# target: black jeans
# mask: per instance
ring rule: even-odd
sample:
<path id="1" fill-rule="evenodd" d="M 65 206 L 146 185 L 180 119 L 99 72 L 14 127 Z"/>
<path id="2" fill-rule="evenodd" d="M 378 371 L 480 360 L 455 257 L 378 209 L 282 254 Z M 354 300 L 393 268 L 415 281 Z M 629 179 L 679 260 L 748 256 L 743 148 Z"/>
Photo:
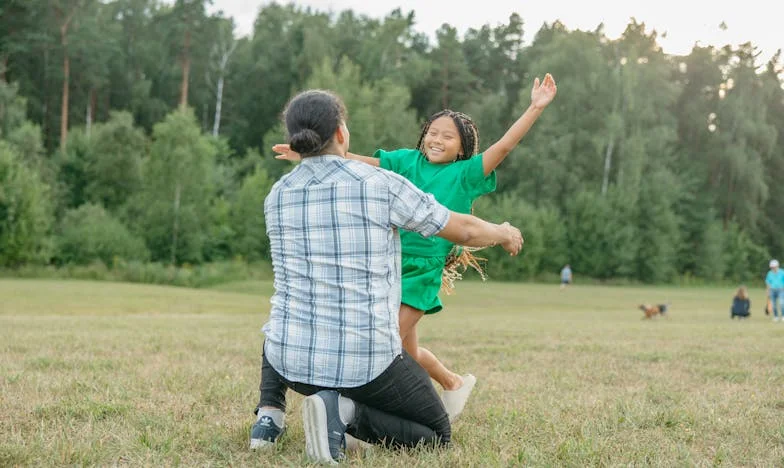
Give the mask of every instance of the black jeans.
<path id="1" fill-rule="evenodd" d="M 356 403 L 356 418 L 346 431 L 358 439 L 371 443 L 402 447 L 413 447 L 420 443 L 447 446 L 451 441 L 451 428 L 446 411 L 426 371 L 404 351 L 397 356 L 386 370 L 375 379 L 364 385 L 352 388 L 331 388 Z M 269 406 L 285 410 L 286 405 L 285 396 L 287 388 L 307 396 L 329 388 L 288 381 L 275 370 L 263 355 L 262 361 L 259 408 Z"/>

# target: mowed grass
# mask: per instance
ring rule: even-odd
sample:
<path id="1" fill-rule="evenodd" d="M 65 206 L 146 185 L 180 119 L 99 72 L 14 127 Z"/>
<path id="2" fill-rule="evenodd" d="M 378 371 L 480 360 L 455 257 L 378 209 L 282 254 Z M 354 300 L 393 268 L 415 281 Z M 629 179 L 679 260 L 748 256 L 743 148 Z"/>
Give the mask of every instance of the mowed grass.
<path id="1" fill-rule="evenodd" d="M 507 284 L 463 282 L 446 301 L 445 311 L 421 321 L 420 341 L 458 372 L 473 372 L 479 380 L 464 414 L 453 427 L 453 446 L 447 450 L 388 451 L 383 449 L 349 456 L 348 464 L 371 466 L 707 466 L 784 466 L 784 323 L 773 323 L 762 314 L 763 291 L 752 290 L 753 318 L 739 323 L 727 317 L 733 289 L 576 286 L 561 292 L 556 285 Z M 271 453 L 248 452 L 248 436 L 258 392 L 262 324 L 267 319 L 269 282 L 242 282 L 207 290 L 83 281 L 0 280 L 0 465 L 101 465 L 298 466 L 306 464 L 298 394 L 289 391 L 288 433 Z M 640 302 L 672 302 L 669 318 L 647 321 L 636 307 Z"/>

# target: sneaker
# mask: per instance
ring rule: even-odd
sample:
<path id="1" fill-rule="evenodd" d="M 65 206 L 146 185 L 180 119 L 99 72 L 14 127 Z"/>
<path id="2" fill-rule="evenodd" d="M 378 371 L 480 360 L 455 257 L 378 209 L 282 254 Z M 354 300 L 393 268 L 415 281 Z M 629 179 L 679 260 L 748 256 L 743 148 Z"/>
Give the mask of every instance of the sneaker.
<path id="1" fill-rule="evenodd" d="M 311 460 L 321 463 L 335 464 L 344 457 L 346 424 L 341 421 L 339 413 L 338 392 L 333 390 L 323 390 L 304 399 L 302 406 L 302 411 L 307 455 Z"/>
<path id="2" fill-rule="evenodd" d="M 271 448 L 284 431 L 285 427 L 281 427 L 277 426 L 271 417 L 261 415 L 251 429 L 250 448 L 251 450 Z"/>
<path id="3" fill-rule="evenodd" d="M 476 377 L 470 374 L 463 375 L 463 385 L 456 390 L 449 391 L 445 390 L 442 395 L 442 400 L 447 413 L 449 417 L 450 422 L 454 422 L 463 410 L 468 399 L 476 383 Z"/>

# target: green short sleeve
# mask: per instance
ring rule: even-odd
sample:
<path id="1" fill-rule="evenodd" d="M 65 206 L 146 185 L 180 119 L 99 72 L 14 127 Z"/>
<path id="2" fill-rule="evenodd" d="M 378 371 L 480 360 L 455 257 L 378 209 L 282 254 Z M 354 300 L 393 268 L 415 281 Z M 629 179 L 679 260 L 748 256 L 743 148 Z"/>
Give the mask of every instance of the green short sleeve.
<path id="1" fill-rule="evenodd" d="M 417 150 L 405 149 L 400 149 L 389 151 L 379 149 L 374 152 L 372 157 L 380 159 L 380 167 L 387 170 L 406 176 L 404 173 L 404 166 L 410 166 L 417 156 L 418 152 Z"/>
<path id="2" fill-rule="evenodd" d="M 391 157 L 389 156 L 395 152 L 389 152 L 381 149 L 377 149 L 372 156 L 372 157 L 380 159 L 380 167 L 391 171 L 396 172 L 392 166 L 397 162 L 397 158 Z"/>
<path id="3" fill-rule="evenodd" d="M 483 162 L 483 154 L 477 154 L 469 159 L 466 163 L 462 175 L 463 184 L 466 192 L 473 198 L 496 191 L 497 182 L 496 171 L 494 170 L 487 176 L 484 175 Z"/>

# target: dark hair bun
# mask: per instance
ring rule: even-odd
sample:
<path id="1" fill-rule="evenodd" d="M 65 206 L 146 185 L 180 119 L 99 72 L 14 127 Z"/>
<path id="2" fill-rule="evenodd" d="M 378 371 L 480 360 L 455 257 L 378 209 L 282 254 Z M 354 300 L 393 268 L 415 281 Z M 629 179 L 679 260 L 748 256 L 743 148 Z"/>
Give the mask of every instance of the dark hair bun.
<path id="1" fill-rule="evenodd" d="M 322 139 L 314 130 L 308 129 L 303 129 L 290 136 L 289 142 L 291 149 L 301 154 L 311 154 L 320 150 L 324 144 Z"/>

